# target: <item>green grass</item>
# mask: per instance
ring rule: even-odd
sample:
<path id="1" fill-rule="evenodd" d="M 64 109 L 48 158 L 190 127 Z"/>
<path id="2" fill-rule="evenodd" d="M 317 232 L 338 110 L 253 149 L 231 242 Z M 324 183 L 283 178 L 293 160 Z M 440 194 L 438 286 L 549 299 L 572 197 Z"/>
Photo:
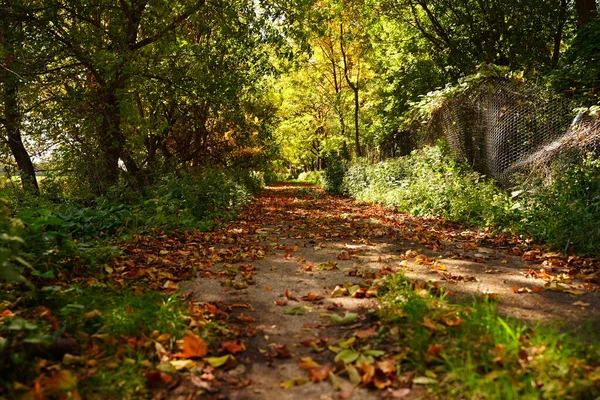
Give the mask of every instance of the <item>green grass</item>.
<path id="1" fill-rule="evenodd" d="M 402 375 L 413 370 L 426 383 L 433 394 L 442 398 L 491 399 L 585 399 L 600 397 L 600 347 L 597 334 L 585 335 L 553 326 L 529 325 L 517 320 L 498 316 L 495 302 L 485 298 L 476 300 L 470 305 L 453 304 L 446 299 L 443 290 L 412 282 L 401 274 L 388 280 L 381 299 L 383 303 L 381 316 L 384 323 L 389 324 L 402 352 L 399 356 L 399 370 Z"/>

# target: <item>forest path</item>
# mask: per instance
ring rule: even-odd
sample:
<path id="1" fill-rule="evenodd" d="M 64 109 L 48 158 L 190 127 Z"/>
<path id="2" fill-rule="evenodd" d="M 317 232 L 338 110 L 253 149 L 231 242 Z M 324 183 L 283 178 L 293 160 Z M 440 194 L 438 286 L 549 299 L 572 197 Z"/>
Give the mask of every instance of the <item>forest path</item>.
<path id="1" fill-rule="evenodd" d="M 471 230 L 439 220 L 414 217 L 377 206 L 357 203 L 349 199 L 327 195 L 317 188 L 298 184 L 282 184 L 267 189 L 242 211 L 239 219 L 206 236 L 207 243 L 200 246 L 206 259 L 198 277 L 181 287 L 197 302 L 211 304 L 230 329 L 225 335 L 234 335 L 238 340 L 225 342 L 235 354 L 237 365 L 218 377 L 222 384 L 212 387 L 209 381 L 204 385 L 215 397 L 235 400 L 266 399 L 333 399 L 428 398 L 424 386 L 401 384 L 402 380 L 385 382 L 386 377 L 373 378 L 367 387 L 350 384 L 347 373 L 334 365 L 335 353 L 327 348 L 332 346 L 338 352 L 345 347 L 389 350 L 395 343 L 378 342 L 375 333 L 381 324 L 375 317 L 379 304 L 376 298 L 380 278 L 401 271 L 408 277 L 445 286 L 453 299 L 460 301 L 485 294 L 498 300 L 500 313 L 527 320 L 565 320 L 574 322 L 593 319 L 600 305 L 600 296 L 591 283 L 579 279 L 595 280 L 595 275 L 579 275 L 592 261 L 573 257 L 566 259 L 557 253 L 547 253 L 512 236 Z"/>

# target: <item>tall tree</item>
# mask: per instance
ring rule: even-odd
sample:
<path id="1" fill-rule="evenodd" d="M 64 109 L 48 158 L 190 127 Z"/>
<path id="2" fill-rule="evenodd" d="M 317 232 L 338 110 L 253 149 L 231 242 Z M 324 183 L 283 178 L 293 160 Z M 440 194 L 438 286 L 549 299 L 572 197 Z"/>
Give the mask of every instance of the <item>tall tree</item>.
<path id="1" fill-rule="evenodd" d="M 2 63 L 0 67 L 0 108 L 0 125 L 3 131 L 3 140 L 10 150 L 19 170 L 23 188 L 36 194 L 40 194 L 34 167 L 29 153 L 24 145 L 21 132 L 23 115 L 19 100 L 19 91 L 25 78 L 20 74 L 25 74 L 22 69 L 23 61 L 20 53 L 23 48 L 23 23 L 16 18 L 10 18 L 11 13 L 3 2 L 0 6 L 0 15 L 5 16 L 0 19 L 0 59 Z"/>
<path id="2" fill-rule="evenodd" d="M 131 89 L 131 81 L 139 64 L 144 64 L 143 53 L 146 48 L 157 43 L 203 7 L 205 1 L 183 2 L 151 2 L 147 0 L 120 0 L 117 4 L 108 0 L 79 0 L 73 1 L 43 0 L 41 6 L 26 10 L 30 21 L 34 23 L 62 47 L 63 57 L 77 60 L 80 71 L 73 70 L 73 79 L 84 74 L 87 101 L 100 118 L 93 119 L 91 136 L 98 146 L 100 157 L 96 166 L 99 170 L 97 190 L 102 191 L 118 182 L 120 160 L 125 164 L 127 171 L 134 174 L 139 171 L 139 167 L 126 148 L 127 137 L 123 130 L 123 120 L 127 104 L 124 97 Z"/>

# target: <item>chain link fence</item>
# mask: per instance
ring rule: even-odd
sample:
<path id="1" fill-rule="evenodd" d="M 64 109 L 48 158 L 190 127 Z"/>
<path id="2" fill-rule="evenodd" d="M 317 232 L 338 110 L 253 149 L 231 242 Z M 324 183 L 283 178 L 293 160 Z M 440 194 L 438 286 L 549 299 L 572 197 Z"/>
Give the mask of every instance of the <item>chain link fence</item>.
<path id="1" fill-rule="evenodd" d="M 577 113 L 573 102 L 547 89 L 515 82 L 500 78 L 487 78 L 455 97 L 445 101 L 442 106 L 435 110 L 427 128 L 427 133 L 430 138 L 446 137 L 455 156 L 467 160 L 476 171 L 495 178 L 501 185 L 508 186 L 514 182 L 512 178 L 516 172 L 528 173 L 549 167 L 559 155 L 572 150 L 592 151 L 597 153 L 600 149 L 600 119 Z"/>

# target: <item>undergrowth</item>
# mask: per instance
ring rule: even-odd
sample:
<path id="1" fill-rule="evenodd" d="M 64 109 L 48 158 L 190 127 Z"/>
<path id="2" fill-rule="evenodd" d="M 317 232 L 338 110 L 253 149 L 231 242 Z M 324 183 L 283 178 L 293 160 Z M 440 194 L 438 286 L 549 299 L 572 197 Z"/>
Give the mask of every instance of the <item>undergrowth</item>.
<path id="1" fill-rule="evenodd" d="M 453 159 L 443 146 L 432 146 L 414 152 L 409 156 L 385 161 L 375 164 L 355 163 L 349 167 L 343 178 L 341 191 L 363 202 L 374 202 L 396 207 L 398 211 L 426 216 L 439 217 L 477 227 L 491 227 L 512 231 L 548 244 L 555 249 L 593 255 L 597 255 L 600 248 L 600 228 L 596 222 L 600 219 L 600 160 L 592 158 L 573 157 L 569 162 L 563 163 L 552 179 L 541 180 L 534 185 L 523 185 L 520 190 L 505 191 L 497 186 L 494 182 Z"/>
<path id="2" fill-rule="evenodd" d="M 383 321 L 390 325 L 390 333 L 398 342 L 401 352 L 397 357 L 400 373 L 416 372 L 414 382 L 427 386 L 441 398 L 496 399 L 571 399 L 596 398 L 600 393 L 600 348 L 597 343 L 581 340 L 580 336 L 551 327 L 528 325 L 520 321 L 499 316 L 496 311 L 496 303 L 487 297 L 475 300 L 471 305 L 453 304 L 446 299 L 443 289 L 423 283 L 414 282 L 400 274 L 387 280 L 386 286 L 381 292 L 382 307 L 381 316 Z"/>
<path id="3" fill-rule="evenodd" d="M 187 329 L 194 329 L 209 340 L 211 336 L 209 331 L 218 327 L 206 323 L 200 330 L 188 326 L 193 319 L 188 310 L 188 306 L 178 298 L 177 294 L 165 294 L 152 291 L 136 292 L 131 289 L 120 291 L 98 282 L 90 284 L 72 284 L 64 287 L 54 286 L 43 288 L 46 295 L 41 298 L 30 298 L 23 301 L 32 303 L 17 314 L 5 313 L 0 317 L 0 351 L 3 355 L 0 359 L 0 396 L 7 395 L 11 398 L 83 398 L 94 399 L 119 398 L 144 398 L 148 392 L 144 372 L 161 364 L 156 348 L 175 349 L 177 341 Z M 0 296 L 0 305 L 12 303 L 12 291 L 8 290 Z M 62 363 L 60 374 L 52 373 L 51 363 Z M 42 393 L 30 388 L 33 381 L 39 382 Z M 73 397 L 75 392 L 84 397 Z"/>
<path id="4" fill-rule="evenodd" d="M 237 209 L 248 202 L 264 185 L 261 175 L 248 172 L 225 173 L 214 169 L 196 173 L 173 174 L 162 177 L 151 186 L 141 190 L 126 186 L 119 186 L 109 193 L 90 202 L 68 197 L 67 192 L 57 192 L 57 185 L 47 181 L 52 192 L 43 192 L 42 197 L 18 203 L 18 197 L 12 196 L 13 203 L 4 202 L 0 223 L 7 234 L 0 239 L 0 263 L 4 264 L 0 272 L 0 279 L 23 279 L 24 274 L 30 277 L 54 278 L 59 270 L 72 270 L 82 266 L 91 275 L 95 266 L 119 255 L 119 250 L 111 244 L 117 239 L 127 239 L 134 234 L 143 234 L 158 229 L 165 231 L 188 229 L 207 231 L 220 222 L 235 218 Z M 58 194 L 64 196 L 59 203 L 55 201 Z"/>

